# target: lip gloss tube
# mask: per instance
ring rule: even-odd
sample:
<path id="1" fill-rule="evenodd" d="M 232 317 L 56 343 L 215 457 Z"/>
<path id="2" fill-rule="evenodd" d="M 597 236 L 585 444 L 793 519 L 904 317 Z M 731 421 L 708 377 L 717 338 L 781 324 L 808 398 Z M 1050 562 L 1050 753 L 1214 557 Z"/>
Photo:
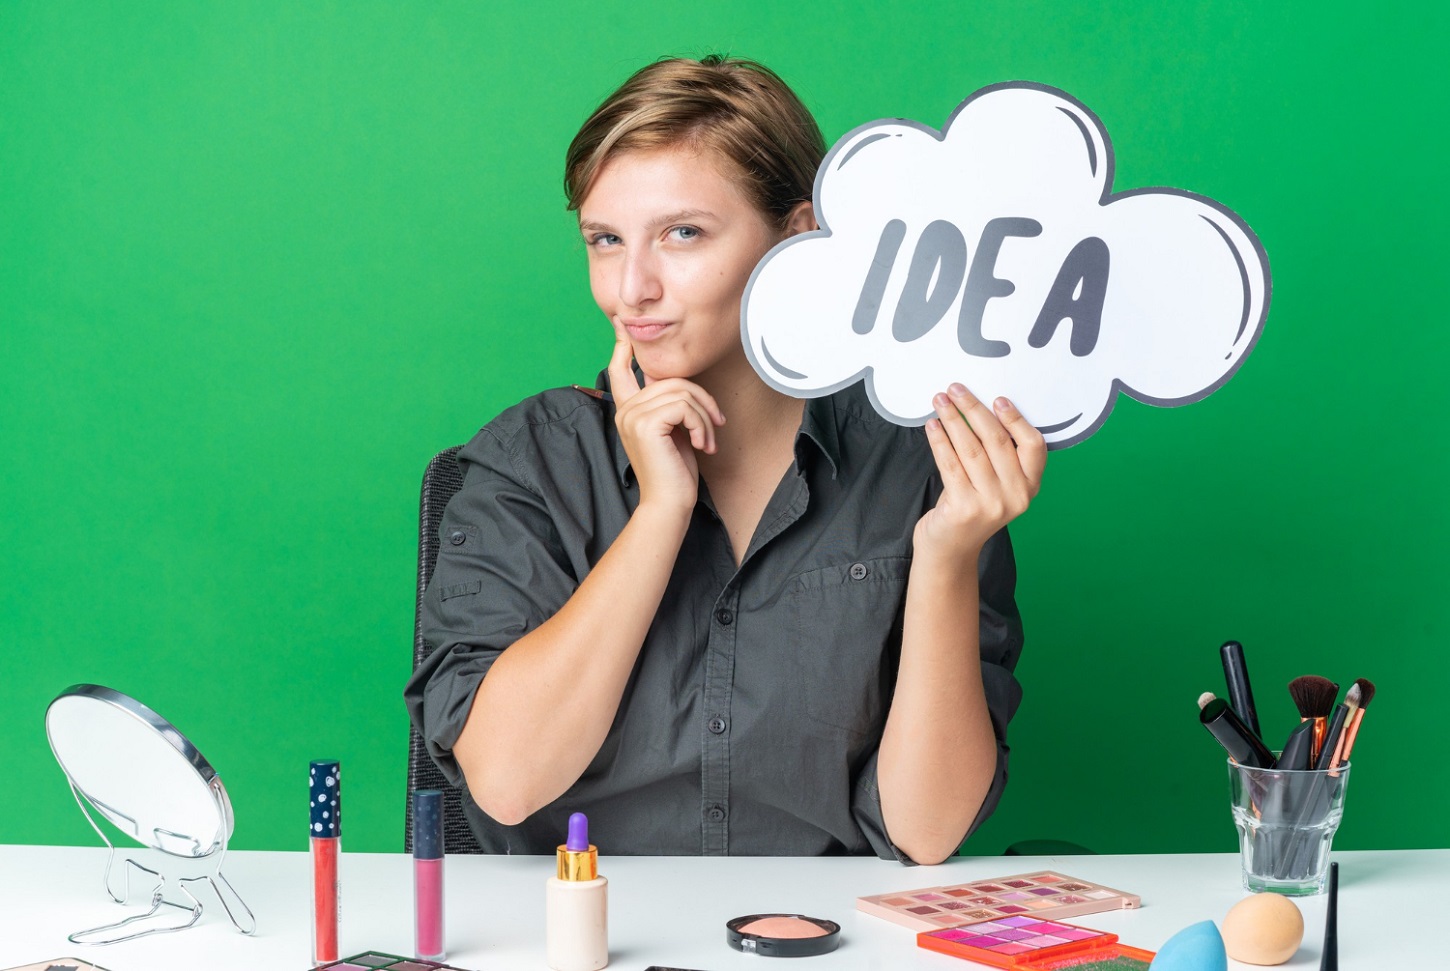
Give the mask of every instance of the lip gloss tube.
<path id="1" fill-rule="evenodd" d="M 313 900 L 312 957 L 314 966 L 338 960 L 340 821 L 340 763 L 335 760 L 315 760 L 310 763 L 310 838 L 313 869 Z"/>
<path id="2" fill-rule="evenodd" d="M 443 793 L 438 790 L 416 790 L 413 795 L 413 832 L 415 923 L 415 957 L 440 962 L 445 954 L 444 936 L 443 837 Z"/>

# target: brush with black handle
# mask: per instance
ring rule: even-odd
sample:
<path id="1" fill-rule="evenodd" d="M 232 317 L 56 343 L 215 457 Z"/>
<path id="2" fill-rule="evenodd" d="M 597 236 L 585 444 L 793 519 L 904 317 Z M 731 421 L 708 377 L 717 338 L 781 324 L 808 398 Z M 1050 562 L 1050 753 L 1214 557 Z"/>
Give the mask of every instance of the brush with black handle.
<path id="1" fill-rule="evenodd" d="M 1302 808 L 1293 801 L 1293 796 L 1298 790 L 1294 776 L 1283 776 L 1276 773 L 1273 777 L 1260 807 L 1262 829 L 1256 839 L 1256 853 L 1262 851 L 1270 863 L 1270 870 L 1278 876 L 1287 871 L 1291 860 L 1298 851 L 1293 829 L 1285 830 L 1285 826 L 1293 826 Z M 1306 721 L 1296 726 L 1289 735 L 1274 766 L 1276 770 L 1298 772 L 1310 769 L 1314 732 L 1314 722 Z"/>
<path id="2" fill-rule="evenodd" d="M 1298 819 L 1293 830 L 1290 847 L 1284 858 L 1285 872 L 1279 875 L 1298 880 L 1313 871 L 1321 835 L 1307 829 L 1314 821 L 1322 819 L 1344 782 L 1342 776 L 1334 771 L 1337 766 L 1335 754 L 1339 749 L 1352 709 L 1358 709 L 1361 699 L 1360 686 L 1356 683 L 1346 694 L 1345 702 L 1337 706 L 1329 720 L 1323 743 L 1313 767 L 1317 772 L 1328 774 L 1314 777 L 1305 791 L 1297 813 Z"/>
<path id="3" fill-rule="evenodd" d="M 1245 660 L 1243 647 L 1239 642 L 1231 640 L 1224 643 L 1220 648 L 1221 660 L 1225 675 L 1229 704 L 1252 733 L 1257 736 L 1262 735 Z"/>

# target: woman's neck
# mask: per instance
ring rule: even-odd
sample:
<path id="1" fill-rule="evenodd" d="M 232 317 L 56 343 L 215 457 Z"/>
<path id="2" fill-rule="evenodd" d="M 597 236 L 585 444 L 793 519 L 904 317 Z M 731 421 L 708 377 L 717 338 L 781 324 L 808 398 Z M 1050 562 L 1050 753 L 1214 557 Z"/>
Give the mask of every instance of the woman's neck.
<path id="1" fill-rule="evenodd" d="M 726 424 L 716 429 L 717 451 L 712 455 L 698 454 L 701 472 L 708 481 L 722 477 L 733 477 L 762 464 L 768 468 L 780 465 L 792 454 L 794 439 L 803 415 L 804 401 L 786 395 L 766 385 L 744 359 L 742 353 L 740 363 L 745 366 L 725 372 L 699 376 L 697 380 L 716 400 L 726 419 Z"/>

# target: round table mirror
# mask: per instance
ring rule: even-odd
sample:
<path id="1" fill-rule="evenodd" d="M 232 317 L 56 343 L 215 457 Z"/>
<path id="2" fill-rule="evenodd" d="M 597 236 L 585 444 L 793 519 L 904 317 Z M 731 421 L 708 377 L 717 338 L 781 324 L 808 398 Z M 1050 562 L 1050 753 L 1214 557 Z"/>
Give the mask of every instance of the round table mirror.
<path id="1" fill-rule="evenodd" d="M 184 929 L 198 921 L 203 907 L 188 886 L 205 881 L 217 895 L 237 928 L 247 934 L 256 927 L 250 912 L 220 874 L 220 866 L 233 826 L 231 805 L 222 782 L 209 762 L 171 723 L 134 698 L 100 685 L 82 684 L 65 689 L 46 709 L 46 730 L 50 745 L 87 819 L 111 851 L 104 879 L 107 891 L 116 902 L 126 902 L 133 875 L 144 872 L 154 878 L 151 910 L 105 927 L 76 932 L 70 940 L 82 944 L 112 943 L 151 933 Z M 184 866 L 174 866 L 176 879 L 169 885 L 165 867 L 151 869 L 133 858 L 126 861 L 126 890 L 118 894 L 111 883 L 115 846 L 92 815 L 92 811 L 141 845 L 181 860 L 209 862 L 208 872 L 181 877 Z M 113 931 L 157 916 L 163 906 L 188 911 L 191 918 L 184 923 L 153 921 L 143 929 L 116 936 Z M 186 899 L 183 903 L 167 897 L 170 885 Z M 246 917 L 246 927 L 233 910 L 233 902 Z"/>
<path id="2" fill-rule="evenodd" d="M 67 690 L 50 704 L 45 721 L 51 747 L 66 776 L 99 814 L 141 844 L 180 857 L 206 857 L 223 847 L 233 831 L 230 804 L 217 774 L 200 752 L 167 721 L 134 699 L 110 689 L 92 685 L 79 685 Z"/>

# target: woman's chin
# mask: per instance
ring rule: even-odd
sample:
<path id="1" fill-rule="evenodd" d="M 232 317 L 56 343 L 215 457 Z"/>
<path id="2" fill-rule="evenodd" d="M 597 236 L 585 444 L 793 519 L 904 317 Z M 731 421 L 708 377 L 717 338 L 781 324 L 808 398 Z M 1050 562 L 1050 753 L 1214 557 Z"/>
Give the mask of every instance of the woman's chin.
<path id="1" fill-rule="evenodd" d="M 661 355 L 642 355 L 636 352 L 635 363 L 645 378 L 646 384 L 671 378 L 693 378 L 697 371 L 678 359 L 671 359 Z"/>

